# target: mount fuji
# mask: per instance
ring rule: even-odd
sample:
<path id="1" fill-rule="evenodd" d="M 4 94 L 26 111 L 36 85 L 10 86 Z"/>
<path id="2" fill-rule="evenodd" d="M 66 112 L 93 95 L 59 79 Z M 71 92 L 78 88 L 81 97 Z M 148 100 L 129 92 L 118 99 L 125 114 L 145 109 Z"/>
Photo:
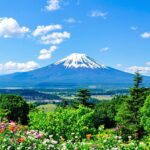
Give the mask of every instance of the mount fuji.
<path id="1" fill-rule="evenodd" d="M 133 78 L 133 74 L 127 73 L 98 63 L 93 59 L 89 57 L 84 54 L 76 53 L 74 53 L 53 64 L 48 65 L 48 66 L 31 71 L 27 72 L 22 72 L 6 75 L 0 76 L 0 87 L 22 87 L 27 88 L 31 87 L 36 88 L 50 88 L 81 87 L 105 87 L 109 86 L 114 87 L 127 87 L 131 86 Z M 149 77 L 145 77 L 145 78 L 150 84 L 150 79 Z"/>

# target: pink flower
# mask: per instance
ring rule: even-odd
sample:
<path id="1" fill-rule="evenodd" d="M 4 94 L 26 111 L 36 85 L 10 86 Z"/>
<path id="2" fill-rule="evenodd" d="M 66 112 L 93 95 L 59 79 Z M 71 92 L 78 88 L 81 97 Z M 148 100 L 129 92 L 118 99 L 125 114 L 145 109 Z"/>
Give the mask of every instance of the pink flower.
<path id="1" fill-rule="evenodd" d="M 39 139 L 43 137 L 45 135 L 42 133 L 40 133 L 36 135 L 36 138 Z"/>

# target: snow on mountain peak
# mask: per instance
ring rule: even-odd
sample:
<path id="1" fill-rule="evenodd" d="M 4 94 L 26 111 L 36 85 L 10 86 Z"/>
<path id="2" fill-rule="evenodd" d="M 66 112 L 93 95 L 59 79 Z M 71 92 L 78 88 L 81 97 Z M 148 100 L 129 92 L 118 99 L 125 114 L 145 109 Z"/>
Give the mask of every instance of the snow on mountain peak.
<path id="1" fill-rule="evenodd" d="M 55 63 L 55 65 L 57 65 L 61 64 L 65 66 L 67 68 L 89 68 L 93 69 L 100 68 L 107 68 L 106 66 L 99 64 L 94 60 L 91 58 L 87 56 L 85 55 L 87 54 L 76 53 L 74 53 L 70 55 Z"/>

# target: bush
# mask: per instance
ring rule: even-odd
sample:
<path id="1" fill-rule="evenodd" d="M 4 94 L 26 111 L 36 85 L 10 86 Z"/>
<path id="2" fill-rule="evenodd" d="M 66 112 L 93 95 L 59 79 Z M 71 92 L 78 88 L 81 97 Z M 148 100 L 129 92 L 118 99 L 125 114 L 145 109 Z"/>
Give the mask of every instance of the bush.
<path id="1" fill-rule="evenodd" d="M 61 137 L 65 139 L 72 139 L 79 140 L 86 137 L 86 134 L 91 134 L 95 133 L 95 130 L 93 122 L 92 123 L 93 111 L 89 108 L 84 107 L 80 105 L 78 109 L 70 108 L 72 107 L 63 108 L 59 108 L 54 112 L 49 112 L 37 111 L 32 111 L 29 116 L 30 120 L 30 127 L 36 129 L 41 130 L 50 134 L 54 135 L 55 139 L 57 139 Z"/>
<path id="2" fill-rule="evenodd" d="M 149 133 L 150 133 L 150 96 L 148 96 L 144 104 L 144 105 L 141 110 L 141 124 L 146 132 Z"/>
<path id="3" fill-rule="evenodd" d="M 96 129 L 98 129 L 100 125 L 104 125 L 105 128 L 109 128 L 114 127 L 115 123 L 114 117 L 115 113 L 115 109 L 116 108 L 112 107 L 112 103 L 110 102 L 103 102 L 99 104 L 95 107 L 93 121 Z"/>
<path id="4" fill-rule="evenodd" d="M 1 95 L 0 98 L 0 109 L 8 111 L 7 112 L 7 118 L 10 120 L 17 121 L 15 122 L 20 122 L 22 124 L 27 124 L 28 120 L 29 107 L 26 101 L 25 100 L 24 101 L 22 97 L 14 95 Z"/>
<path id="5" fill-rule="evenodd" d="M 104 125 L 105 128 L 110 128 L 114 127 L 116 123 L 115 121 L 115 117 L 117 113 L 118 109 L 123 102 L 126 97 L 127 96 L 116 96 L 110 101 L 105 101 L 98 104 L 96 106 L 94 110 L 94 114 L 93 121 L 96 128 L 97 130 L 100 125 Z"/>

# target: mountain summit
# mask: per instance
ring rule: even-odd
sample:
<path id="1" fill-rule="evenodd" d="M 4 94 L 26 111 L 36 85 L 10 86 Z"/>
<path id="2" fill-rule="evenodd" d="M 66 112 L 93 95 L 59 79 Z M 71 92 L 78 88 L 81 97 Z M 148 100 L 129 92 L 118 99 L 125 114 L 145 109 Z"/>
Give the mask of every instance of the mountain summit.
<path id="1" fill-rule="evenodd" d="M 91 58 L 87 56 L 85 55 L 87 54 L 74 53 L 70 55 L 55 63 L 55 65 L 57 65 L 61 64 L 67 68 L 89 68 L 93 69 L 100 68 L 107 68 L 103 65 L 101 65 L 99 64 Z"/>
<path id="2" fill-rule="evenodd" d="M 96 87 L 100 88 L 107 87 L 128 87 L 133 84 L 132 83 L 133 78 L 133 74 L 128 73 L 106 66 L 98 63 L 93 59 L 85 55 L 85 54 L 74 53 L 64 58 L 53 64 L 51 64 L 45 67 L 34 70 L 33 71 L 16 73 L 8 75 L 0 76 L 0 87 L 21 87 L 26 88 L 30 87 L 37 88 L 71 88 L 76 87 L 74 88 L 89 87 Z M 143 77 L 145 78 L 147 83 L 150 83 L 150 78 L 148 77 Z"/>

